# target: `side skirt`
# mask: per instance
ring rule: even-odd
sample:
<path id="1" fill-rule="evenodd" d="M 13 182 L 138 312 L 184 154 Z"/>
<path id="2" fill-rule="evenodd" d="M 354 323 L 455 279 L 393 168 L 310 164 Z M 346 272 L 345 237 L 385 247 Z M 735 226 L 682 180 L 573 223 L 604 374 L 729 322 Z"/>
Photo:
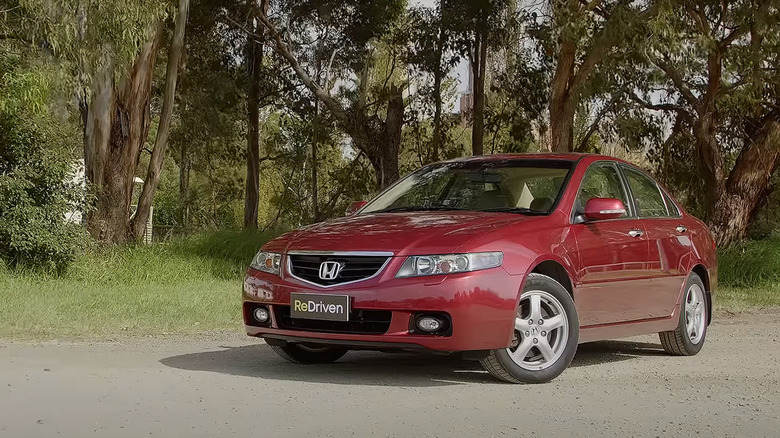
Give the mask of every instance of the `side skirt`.
<path id="1" fill-rule="evenodd" d="M 607 340 L 650 334 L 672 330 L 676 328 L 678 320 L 678 312 L 676 309 L 671 316 L 641 320 L 617 323 L 581 327 L 580 332 L 579 343 Z"/>

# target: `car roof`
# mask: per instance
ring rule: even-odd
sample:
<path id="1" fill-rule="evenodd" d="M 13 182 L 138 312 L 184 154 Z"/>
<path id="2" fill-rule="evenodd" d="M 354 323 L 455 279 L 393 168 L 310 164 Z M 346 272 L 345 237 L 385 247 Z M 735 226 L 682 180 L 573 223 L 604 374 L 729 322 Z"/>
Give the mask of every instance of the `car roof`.
<path id="1" fill-rule="evenodd" d="M 526 153 L 504 154 L 497 154 L 483 155 L 464 157 L 443 161 L 447 163 L 454 162 L 484 162 L 504 160 L 515 160 L 519 159 L 534 160 L 576 161 L 585 160 L 588 162 L 606 160 L 626 163 L 625 161 L 618 158 L 599 154 L 575 153 L 556 153 L 542 152 L 540 153 Z"/>

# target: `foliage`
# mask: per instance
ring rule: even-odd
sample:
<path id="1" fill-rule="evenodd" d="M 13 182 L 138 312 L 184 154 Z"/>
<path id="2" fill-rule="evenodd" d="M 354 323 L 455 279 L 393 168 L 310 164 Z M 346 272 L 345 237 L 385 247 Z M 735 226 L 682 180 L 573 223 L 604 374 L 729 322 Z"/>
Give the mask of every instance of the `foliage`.
<path id="1" fill-rule="evenodd" d="M 776 288 L 780 283 L 780 240 L 775 239 L 756 241 L 750 240 L 718 250 L 719 268 L 719 280 L 722 285 L 728 287 Z"/>
<path id="2" fill-rule="evenodd" d="M 33 267 L 61 271 L 71 262 L 86 239 L 82 230 L 76 225 L 66 223 L 65 215 L 81 198 L 79 189 L 70 182 L 72 175 L 71 151 L 75 142 L 76 132 L 70 129 L 67 118 L 58 113 L 60 98 L 59 75 L 35 53 L 9 51 L 0 54 L 0 117 L 0 259 L 11 268 Z"/>
<path id="3" fill-rule="evenodd" d="M 352 201 L 367 199 L 372 189 L 370 166 L 363 157 L 345 146 L 345 138 L 331 125 L 319 118 L 313 123 L 294 115 L 278 117 L 269 124 L 266 134 L 268 152 L 278 158 L 263 167 L 263 178 L 271 195 L 265 222 L 271 226 L 296 227 L 328 218 L 341 216 Z M 311 144 L 316 141 L 317 149 L 317 206 L 314 205 L 311 151 Z"/>
<path id="4" fill-rule="evenodd" d="M 16 116 L 0 110 L 0 258 L 11 267 L 38 267 L 62 271 L 74 258 L 85 240 L 84 231 L 77 225 L 65 222 L 65 213 L 79 200 L 77 189 L 68 181 L 71 170 L 70 162 L 64 154 L 47 148 L 55 143 L 48 133 Z"/>
<path id="5" fill-rule="evenodd" d="M 780 70 L 778 63 L 780 40 L 776 29 L 780 20 L 776 2 L 759 2 L 746 0 L 728 3 L 663 1 L 655 2 L 656 14 L 641 27 L 645 37 L 614 71 L 624 81 L 627 100 L 635 108 L 621 111 L 619 118 L 633 120 L 629 126 L 648 128 L 640 138 L 623 137 L 633 143 L 643 142 L 663 179 L 688 200 L 692 210 L 706 218 L 721 242 L 727 242 L 742 237 L 760 202 L 771 189 L 768 178 L 780 165 L 780 155 L 777 134 L 780 124 L 778 105 Z"/>
<path id="6" fill-rule="evenodd" d="M 108 55 L 119 76 L 135 57 L 138 48 L 149 39 L 154 30 L 154 25 L 163 18 L 173 4 L 165 0 L 117 0 L 94 2 L 85 2 L 77 0 L 1 0 L 0 9 L 5 12 L 5 21 L 16 37 L 39 44 L 49 50 L 54 56 L 80 65 L 81 72 L 84 76 L 73 78 L 86 84 L 90 75 L 105 64 Z"/>

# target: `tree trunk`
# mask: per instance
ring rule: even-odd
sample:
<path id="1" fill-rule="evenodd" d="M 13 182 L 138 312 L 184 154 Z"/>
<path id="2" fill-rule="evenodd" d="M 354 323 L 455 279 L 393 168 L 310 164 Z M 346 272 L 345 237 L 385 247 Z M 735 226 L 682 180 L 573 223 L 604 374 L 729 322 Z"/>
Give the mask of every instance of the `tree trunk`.
<path id="1" fill-rule="evenodd" d="M 315 115 L 313 121 L 313 137 L 311 155 L 311 175 L 312 179 L 311 183 L 312 205 L 312 222 L 318 222 L 320 214 L 319 211 L 318 186 L 318 178 L 317 169 L 318 159 L 317 155 L 318 151 L 318 146 L 321 138 L 320 136 L 321 122 L 319 114 L 319 101 L 315 101 Z"/>
<path id="2" fill-rule="evenodd" d="M 190 0 L 179 0 L 178 10 L 175 22 L 174 33 L 169 53 L 162 111 L 154 147 L 150 161 L 147 174 L 139 200 L 137 210 L 132 222 L 132 230 L 134 238 L 140 241 L 144 236 L 155 192 L 159 184 L 160 174 L 162 170 L 175 100 L 178 73 L 184 47 L 184 40 Z"/>
<path id="3" fill-rule="evenodd" d="M 443 78 L 446 73 L 442 65 L 444 53 L 444 47 L 446 43 L 446 34 L 444 28 L 445 25 L 443 15 L 444 1 L 439 5 L 438 30 L 438 39 L 436 47 L 436 56 L 435 60 L 433 93 L 434 103 L 433 133 L 432 146 L 429 161 L 432 162 L 438 161 L 442 142 L 442 109 L 443 105 L 442 98 L 442 86 Z"/>
<path id="4" fill-rule="evenodd" d="M 552 151 L 560 153 L 571 152 L 573 148 L 573 136 L 574 115 L 576 111 L 576 104 L 571 94 L 570 85 L 574 75 L 576 48 L 575 44 L 570 39 L 563 37 L 560 43 L 560 50 L 551 86 L 549 109 L 552 147 Z"/>
<path id="5" fill-rule="evenodd" d="M 724 172 L 724 163 L 716 135 L 716 131 L 717 123 L 714 119 L 714 110 L 710 111 L 706 111 L 704 116 L 698 118 L 694 121 L 692 130 L 695 138 L 699 157 L 699 166 L 705 185 L 704 201 L 707 214 L 707 220 L 714 219 L 716 206 L 722 194 L 726 180 Z"/>
<path id="6" fill-rule="evenodd" d="M 709 224 L 718 245 L 726 245 L 745 238 L 749 227 L 757 211 L 760 201 L 770 186 L 770 179 L 780 166 L 780 123 L 772 121 L 768 123 L 758 131 L 755 140 L 744 148 L 737 158 L 733 169 L 720 194 L 711 209 Z"/>
<path id="7" fill-rule="evenodd" d="M 474 56 L 472 60 L 472 65 L 474 80 L 473 113 L 472 138 L 472 149 L 473 155 L 482 155 L 484 152 L 484 119 L 485 97 L 485 80 L 487 49 L 487 30 L 479 32 L 474 44 Z"/>
<path id="8" fill-rule="evenodd" d="M 181 226 L 186 229 L 189 223 L 190 197 L 189 192 L 191 163 L 188 151 L 188 147 L 186 142 L 182 142 L 181 147 L 179 182 L 179 186 L 180 204 L 182 209 L 181 220 Z"/>
<path id="9" fill-rule="evenodd" d="M 163 34 L 161 25 L 152 39 L 142 46 L 134 64 L 116 90 L 113 84 L 113 65 L 109 56 L 102 61 L 102 67 L 93 84 L 92 99 L 86 118 L 84 150 L 86 178 L 96 191 L 95 208 L 87 216 L 87 229 L 96 240 L 111 243 L 124 243 L 131 237 L 130 214 L 134 177 L 142 145 L 147 137 L 151 120 L 149 108 L 154 67 L 159 44 Z"/>
<path id="10" fill-rule="evenodd" d="M 429 161 L 434 162 L 439 160 L 439 153 L 442 140 L 442 102 L 441 91 L 442 77 L 441 68 L 439 66 L 434 73 L 434 80 L 433 93 L 435 109 L 434 110 L 432 147 Z"/>
<path id="11" fill-rule="evenodd" d="M 256 22 L 259 13 L 265 14 L 268 7 L 268 0 L 263 0 L 261 5 L 262 11 L 258 11 L 257 0 L 248 0 L 250 7 L 250 28 L 254 35 L 248 35 L 246 60 L 249 79 L 247 101 L 248 128 L 247 143 L 247 154 L 244 220 L 244 229 L 256 229 L 258 220 L 259 198 L 259 175 L 260 161 L 259 138 L 259 90 L 263 57 L 263 44 L 257 40 L 257 35 L 262 35 L 263 26 Z"/>
<path id="12" fill-rule="evenodd" d="M 384 141 L 380 151 L 381 163 L 379 167 L 374 169 L 377 171 L 377 186 L 381 191 L 395 182 L 400 178 L 399 169 L 399 157 L 402 133 L 404 114 L 404 105 L 402 91 L 401 87 L 392 86 L 389 91 L 390 97 L 388 101 L 387 116 L 382 137 Z"/>

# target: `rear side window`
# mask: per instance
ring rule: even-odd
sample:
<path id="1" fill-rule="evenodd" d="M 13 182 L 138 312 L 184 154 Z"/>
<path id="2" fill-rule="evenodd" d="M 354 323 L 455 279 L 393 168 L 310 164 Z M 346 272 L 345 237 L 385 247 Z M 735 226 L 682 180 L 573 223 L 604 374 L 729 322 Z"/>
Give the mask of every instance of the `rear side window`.
<path id="1" fill-rule="evenodd" d="M 669 212 L 669 215 L 675 217 L 681 216 L 681 214 L 679 210 L 674 202 L 669 195 L 665 192 L 663 194 L 666 205 Z"/>
<path id="2" fill-rule="evenodd" d="M 661 217 L 668 216 L 667 209 L 661 191 L 655 182 L 642 173 L 625 167 L 625 174 L 634 197 L 637 214 L 642 217 Z"/>
<path id="3" fill-rule="evenodd" d="M 595 198 L 612 198 L 620 200 L 628 209 L 629 205 L 627 196 L 617 170 L 613 165 L 596 165 L 590 167 L 583 178 L 577 197 L 577 213 L 583 213 L 588 200 Z"/>

